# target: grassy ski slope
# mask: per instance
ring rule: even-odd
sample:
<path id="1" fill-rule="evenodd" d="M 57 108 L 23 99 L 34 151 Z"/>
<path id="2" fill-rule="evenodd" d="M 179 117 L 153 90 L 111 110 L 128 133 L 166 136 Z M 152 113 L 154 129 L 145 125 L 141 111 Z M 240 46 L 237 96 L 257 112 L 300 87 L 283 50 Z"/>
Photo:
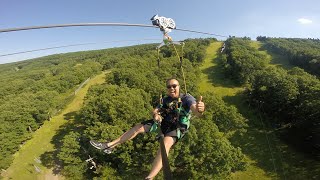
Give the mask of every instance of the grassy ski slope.
<path id="1" fill-rule="evenodd" d="M 73 120 L 68 114 L 78 111 L 81 107 L 85 96 L 90 86 L 96 84 L 102 84 L 105 80 L 105 72 L 91 79 L 75 96 L 72 102 L 56 116 L 52 117 L 51 121 L 46 121 L 38 130 L 33 133 L 33 138 L 29 140 L 22 146 L 18 152 L 14 154 L 14 160 L 10 167 L 5 171 L 3 171 L 2 176 L 6 179 L 31 179 L 63 179 L 63 177 L 58 175 L 54 175 L 51 168 L 50 170 L 37 160 L 42 154 L 55 151 L 54 146 L 52 139 L 59 129 L 65 124 L 69 121 Z M 36 167 L 40 169 L 40 173 L 36 171 Z"/>
<path id="2" fill-rule="evenodd" d="M 219 96 L 228 104 L 236 107 L 243 116 L 248 119 L 248 126 L 247 133 L 242 137 L 234 137 L 231 141 L 234 146 L 240 147 L 246 156 L 249 165 L 246 171 L 233 173 L 230 178 L 235 179 L 316 179 L 320 178 L 320 163 L 306 157 L 302 154 L 297 152 L 279 139 L 271 125 L 260 113 L 251 108 L 245 103 L 245 99 L 241 93 L 244 89 L 243 87 L 236 86 L 231 81 L 224 77 L 222 68 L 219 65 L 219 52 L 223 42 L 213 42 L 208 48 L 204 64 L 200 67 L 202 71 L 200 87 L 200 92 L 204 93 L 212 91 Z M 261 48 L 262 44 L 259 42 L 252 42 L 251 46 L 259 50 L 260 53 L 265 54 L 270 61 L 269 66 L 274 66 L 286 69 L 290 69 L 295 66 L 290 65 L 288 59 L 283 56 L 271 53 L 266 51 Z"/>

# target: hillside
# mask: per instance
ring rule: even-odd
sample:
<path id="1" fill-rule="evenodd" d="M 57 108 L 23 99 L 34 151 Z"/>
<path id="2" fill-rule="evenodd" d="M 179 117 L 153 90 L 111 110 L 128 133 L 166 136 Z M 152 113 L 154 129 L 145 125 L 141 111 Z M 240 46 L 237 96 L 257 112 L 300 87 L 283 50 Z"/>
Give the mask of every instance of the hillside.
<path id="1" fill-rule="evenodd" d="M 319 52 L 320 46 L 320 39 L 311 39 L 289 38 L 270 38 L 259 36 L 261 37 L 257 37 L 257 40 L 263 42 L 263 48 L 270 52 L 284 56 L 288 59 L 291 64 L 297 66 L 314 75 L 320 76 L 320 50 Z"/>
<path id="2" fill-rule="evenodd" d="M 306 155 L 316 156 L 317 151 L 308 146 L 312 153 L 299 150 L 299 143 L 291 144 L 294 138 L 302 140 L 299 128 L 305 127 L 282 118 L 290 116 L 284 107 L 293 107 L 296 98 L 301 102 L 314 98 L 311 104 L 304 104 L 309 111 L 294 110 L 297 117 L 312 113 L 317 108 L 318 96 L 316 96 L 319 80 L 290 64 L 287 56 L 268 51 L 264 47 L 264 43 L 231 38 L 226 41 L 227 47 L 225 53 L 219 53 L 222 42 L 218 42 L 213 39 L 202 39 L 186 40 L 183 65 L 186 75 L 188 93 L 197 97 L 202 94 L 207 109 L 203 117 L 192 119 L 191 126 L 186 138 L 176 145 L 170 155 L 170 162 L 175 178 L 208 179 L 318 179 L 320 163 Z M 41 83 L 54 82 L 53 73 L 57 73 L 58 90 L 62 85 L 69 88 L 60 94 L 63 99 L 73 92 L 81 81 L 73 79 L 81 73 L 91 71 L 94 78 L 75 96 L 64 102 L 65 107 L 55 104 L 49 108 L 62 107 L 61 111 L 49 121 L 42 120 L 33 128 L 42 127 L 34 132 L 26 132 L 30 137 L 14 156 L 14 161 L 3 175 L 14 179 L 27 178 L 33 179 L 37 177 L 41 179 L 51 176 L 50 171 L 58 172 L 66 178 L 79 179 L 105 178 L 122 179 L 141 179 L 149 172 L 152 158 L 158 147 L 158 143 L 153 141 L 155 135 L 142 135 L 122 146 L 117 147 L 112 156 L 104 154 L 89 146 L 88 140 L 92 139 L 103 140 L 116 138 L 133 125 L 149 117 L 149 111 L 158 104 L 159 92 L 164 93 L 163 84 L 167 78 L 175 77 L 182 83 L 184 78 L 181 73 L 179 60 L 173 52 L 172 47 L 164 47 L 160 53 L 160 63 L 161 71 L 157 65 L 157 55 L 154 44 L 68 54 L 49 57 L 32 62 L 23 62 L 11 65 L 1 66 L 4 79 L 0 80 L 3 84 L 9 80 L 14 83 L 5 85 L 2 103 L 10 98 L 9 89 L 17 95 L 36 91 L 33 87 L 42 87 Z M 90 71 L 90 68 L 96 66 L 103 70 L 112 69 L 105 80 L 102 74 L 95 77 L 97 70 Z M 94 158 L 98 168 L 93 171 L 85 160 L 90 156 Z M 313 96 L 295 96 L 294 89 L 301 94 L 316 92 Z M 269 102 L 268 100 L 286 98 L 288 94 L 293 95 L 286 101 Z M 84 69 L 82 65 L 93 62 L 92 67 Z M 34 165 L 44 171 L 36 174 Z M 74 82 L 74 85 L 67 86 L 61 82 Z M 42 165 L 36 162 L 36 157 L 42 160 Z M 313 129 L 308 126 L 307 132 L 313 133 Z M 289 138 L 292 132 L 298 132 L 294 137 Z M 255 103 L 268 101 L 267 105 Z M 159 174 L 156 179 L 161 179 L 163 175 Z M 268 91 L 277 96 L 269 96 Z M 274 110 L 269 104 L 279 108 Z M 309 141 L 307 145 L 317 145 Z M 294 82 L 301 82 L 297 86 Z M 280 116 L 273 116 L 276 112 Z M 91 86 L 96 83 L 101 85 Z"/>
<path id="3" fill-rule="evenodd" d="M 91 86 L 96 84 L 100 84 L 104 82 L 105 78 L 105 72 L 90 80 L 76 95 L 70 103 L 56 116 L 52 117 L 50 121 L 47 121 L 33 134 L 32 139 L 28 140 L 19 150 L 14 156 L 14 160 L 8 169 L 1 175 L 8 179 L 50 179 L 57 178 L 61 179 L 62 177 L 57 175 L 52 171 L 55 171 L 52 166 L 48 166 L 47 160 L 43 158 L 44 154 L 49 154 L 53 157 L 56 149 L 55 145 L 56 137 L 57 133 L 63 130 L 68 124 L 74 120 L 74 116 L 81 106 L 82 106 L 84 97 Z M 39 168 L 41 172 L 36 172 L 35 167 Z M 36 162 L 38 158 L 42 163 Z"/>
<path id="4" fill-rule="evenodd" d="M 99 63 L 81 58 L 75 59 L 71 57 L 58 55 L 46 57 L 29 61 L 0 65 L 0 110 L 1 108 L 0 122 L 2 125 L 0 128 L 0 169 L 6 169 L 12 161 L 12 156 L 26 140 L 32 138 L 33 132 L 37 130 L 46 120 L 59 113 L 73 98 L 74 92 L 79 86 L 83 82 L 92 76 L 94 76 L 101 71 L 102 67 Z"/>
<path id="5" fill-rule="evenodd" d="M 317 179 L 319 171 L 319 161 L 315 160 L 319 152 L 315 147 L 317 140 L 303 139 L 299 133 L 299 128 L 304 125 L 291 123 L 287 127 L 284 122 L 277 124 L 283 120 L 284 112 L 281 112 L 281 116 L 272 116 L 282 107 L 281 100 L 269 101 L 275 98 L 286 98 L 290 93 L 285 88 L 293 88 L 287 86 L 282 78 L 287 78 L 296 71 L 299 71 L 301 86 L 307 79 L 311 78 L 315 84 L 307 87 L 313 88 L 316 95 L 319 81 L 314 77 L 302 72 L 288 62 L 288 57 L 266 51 L 263 47 L 262 43 L 234 39 L 230 44 L 226 52 L 227 58 L 222 54 L 221 60 L 217 59 L 215 60 L 222 63 L 220 68 L 226 68 L 227 72 L 240 69 L 234 75 L 244 78 L 245 80 L 237 78 L 231 77 L 236 83 L 242 83 L 246 90 L 234 97 L 229 97 L 225 99 L 235 105 L 244 116 L 249 119 L 248 123 L 249 127 L 244 139 L 235 139 L 234 143 L 236 143 L 242 148 L 244 153 L 255 160 L 250 164 L 260 167 L 267 173 L 269 177 L 284 179 Z M 232 64 L 235 61 L 242 61 L 249 57 L 254 60 L 253 54 L 259 59 L 262 55 L 265 62 L 259 65 L 261 70 L 254 69 L 250 71 L 246 71 L 247 68 L 252 68 L 252 64 L 249 64 L 236 62 Z M 250 171 L 235 173 L 234 178 L 246 179 L 254 177 L 258 172 Z M 274 97 L 270 96 L 265 99 L 261 98 L 253 99 L 259 91 L 260 98 L 270 93 L 264 93 L 265 89 L 274 95 L 281 94 Z M 272 76 L 266 77 L 261 76 L 261 74 L 267 75 L 273 71 L 282 73 L 286 72 L 285 70 L 289 71 L 287 76 L 276 74 Z M 319 101 L 319 97 L 315 95 L 313 101 L 315 106 Z M 312 108 L 303 107 L 303 109 L 308 111 L 310 116 Z M 303 132 L 311 134 L 318 128 L 314 127 L 314 130 L 305 131 Z M 287 107 L 293 105 L 288 105 L 295 100 L 287 101 L 282 101 L 282 103 L 288 103 Z M 268 106 L 272 104 L 274 108 L 270 111 L 267 110 Z M 292 119 L 298 120 L 298 112 Z M 245 51 L 250 52 L 251 55 L 247 55 Z M 318 119 L 313 119 L 315 124 Z M 313 168 L 311 164 L 318 168 Z M 237 43 L 242 45 L 240 48 Z M 297 112 L 302 110 L 293 110 Z M 305 93 L 301 91 L 301 95 Z M 247 47 L 247 50 L 242 49 Z M 231 76 L 227 73 L 226 76 Z"/>

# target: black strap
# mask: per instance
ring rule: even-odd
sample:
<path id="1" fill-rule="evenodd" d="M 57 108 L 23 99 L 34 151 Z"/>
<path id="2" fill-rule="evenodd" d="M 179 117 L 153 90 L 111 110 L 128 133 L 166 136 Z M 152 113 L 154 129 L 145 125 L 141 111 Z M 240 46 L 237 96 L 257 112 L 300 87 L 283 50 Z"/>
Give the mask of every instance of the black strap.
<path id="1" fill-rule="evenodd" d="M 158 123 L 158 134 L 160 137 L 160 148 L 162 159 L 163 168 L 164 178 L 166 180 L 171 180 L 173 179 L 172 174 L 170 168 L 168 157 L 166 151 L 164 141 L 164 136 L 161 130 L 161 126 L 160 124 L 162 123 Z"/>

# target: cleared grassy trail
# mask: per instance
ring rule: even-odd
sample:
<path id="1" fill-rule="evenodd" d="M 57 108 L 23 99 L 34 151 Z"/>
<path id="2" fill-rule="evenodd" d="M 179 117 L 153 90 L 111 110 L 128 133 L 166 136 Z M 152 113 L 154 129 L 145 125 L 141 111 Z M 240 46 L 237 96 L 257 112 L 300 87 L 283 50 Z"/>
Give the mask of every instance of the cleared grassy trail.
<path id="1" fill-rule="evenodd" d="M 291 65 L 287 57 L 286 57 L 282 55 L 277 54 L 270 52 L 269 52 L 266 50 L 262 49 L 263 44 L 261 42 L 257 41 L 253 41 L 250 43 L 251 47 L 252 47 L 258 50 L 261 54 L 265 55 L 267 59 L 269 62 L 269 66 L 278 67 L 280 67 L 286 70 L 292 69 L 292 68 L 296 66 L 292 65 Z"/>
<path id="2" fill-rule="evenodd" d="M 206 52 L 206 56 L 203 64 L 200 68 L 201 72 L 202 72 L 201 77 L 201 81 L 199 85 L 199 88 L 200 92 L 212 91 L 219 95 L 223 97 L 226 96 L 234 96 L 237 92 L 241 90 L 243 88 L 234 86 L 232 82 L 228 79 L 224 77 L 223 72 L 223 71 L 218 65 L 217 59 L 219 50 L 222 45 L 222 42 L 214 42 L 207 48 Z"/>
<path id="3" fill-rule="evenodd" d="M 320 179 L 320 162 L 314 159 L 315 158 L 299 151 L 295 148 L 290 146 L 290 143 L 283 142 L 283 138 L 280 138 L 280 136 L 286 136 L 275 130 L 267 119 L 265 123 L 267 129 L 267 133 L 271 141 L 274 154 L 275 163 L 277 174 L 280 179 Z M 265 54 L 269 62 L 268 66 L 271 66 L 284 69 L 285 70 L 290 70 L 296 66 L 292 65 L 287 57 L 282 55 L 276 54 L 272 52 L 268 51 L 263 48 L 263 43 L 255 41 L 251 41 L 251 46 L 257 49 L 261 54 Z"/>
<path id="4" fill-rule="evenodd" d="M 233 82 L 228 79 L 224 77 L 222 68 L 218 66 L 220 46 L 221 47 L 223 42 L 214 42 L 208 47 L 204 63 L 200 68 L 202 72 L 201 78 L 201 82 L 199 86 L 200 93 L 210 92 L 214 92 L 216 95 L 220 96 L 228 103 L 236 106 L 240 112 L 248 110 L 246 108 L 242 109 L 242 110 L 238 108 L 242 106 L 242 101 L 240 96 L 237 94 L 243 90 L 243 87 L 235 86 Z M 246 171 L 233 173 L 230 178 L 233 179 L 271 179 L 276 175 L 268 173 L 263 169 L 257 165 L 260 163 L 253 159 L 246 148 L 242 150 L 246 156 L 249 165 Z M 241 140 L 237 139 L 232 141 L 236 141 L 236 146 L 245 143 L 250 145 L 258 153 L 264 153 L 265 149 L 261 152 L 259 149 L 259 145 L 262 149 L 266 145 L 261 146 L 261 144 L 255 144 L 255 140 L 256 141 L 261 138 L 263 139 L 263 142 L 265 142 L 265 137 L 254 128 L 248 127 L 248 135 Z M 245 117 L 249 119 L 257 120 L 255 115 L 249 112 Z M 259 139 L 253 138 L 255 135 Z M 247 139 L 243 140 L 245 138 L 250 138 L 252 139 Z M 268 156 L 268 154 L 265 155 Z"/>
<path id="5" fill-rule="evenodd" d="M 4 179 L 30 180 L 39 179 L 63 179 L 63 177 L 56 175 L 52 174 L 52 169 L 48 169 L 40 163 L 36 162 L 34 158 L 38 158 L 46 152 L 52 152 L 56 149 L 53 143 L 52 144 L 52 139 L 63 125 L 70 121 L 74 120 L 69 118 L 68 114 L 78 111 L 82 106 L 84 98 L 90 86 L 97 84 L 101 84 L 105 82 L 105 78 L 106 72 L 103 73 L 91 79 L 75 96 L 71 103 L 67 105 L 65 109 L 60 113 L 56 116 L 52 117 L 50 121 L 46 121 L 38 130 L 34 132 L 32 139 L 28 140 L 20 149 L 17 153 L 14 154 L 14 160 L 10 167 L 3 173 Z M 35 166 L 40 168 L 41 172 L 35 172 Z"/>
<path id="6" fill-rule="evenodd" d="M 200 91 L 203 95 L 206 92 L 214 92 L 217 96 L 221 96 L 222 98 L 227 104 L 235 106 L 242 115 L 248 120 L 247 124 L 248 124 L 247 132 L 241 137 L 234 137 L 230 139 L 233 145 L 241 148 L 247 159 L 249 165 L 245 171 L 239 171 L 231 174 L 230 179 L 260 179 L 320 179 L 320 163 L 312 159 L 308 158 L 303 154 L 290 147 L 279 139 L 274 129 L 266 117 L 265 117 L 253 108 L 249 107 L 241 93 L 244 90 L 243 87 L 236 86 L 231 81 L 224 77 L 222 69 L 219 64 L 219 55 L 222 42 L 214 42 L 207 48 L 207 52 L 204 64 L 200 67 L 202 72 L 200 87 Z M 265 54 L 270 66 L 282 68 L 288 70 L 295 67 L 291 65 L 286 57 L 268 52 L 262 49 L 262 43 L 252 41 L 251 46 L 257 49 L 261 54 Z"/>

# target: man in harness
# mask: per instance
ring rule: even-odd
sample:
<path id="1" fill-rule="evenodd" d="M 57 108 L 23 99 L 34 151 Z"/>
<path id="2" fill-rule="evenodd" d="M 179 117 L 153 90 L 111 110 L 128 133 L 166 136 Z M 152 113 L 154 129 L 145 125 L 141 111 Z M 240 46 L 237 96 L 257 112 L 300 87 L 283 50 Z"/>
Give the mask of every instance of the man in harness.
<path id="1" fill-rule="evenodd" d="M 113 141 L 109 142 L 102 142 L 90 141 L 91 145 L 98 149 L 102 150 L 109 155 L 116 146 L 121 144 L 128 140 L 130 140 L 140 133 L 155 132 L 157 131 L 157 123 L 161 123 L 161 130 L 164 136 L 163 140 L 165 145 L 166 153 L 169 154 L 169 151 L 172 146 L 185 135 L 190 125 L 191 112 L 192 113 L 197 116 L 201 116 L 205 109 L 205 105 L 202 101 L 202 95 L 197 103 L 194 97 L 188 94 L 180 94 L 180 88 L 178 80 L 172 78 L 167 80 L 166 84 L 167 86 L 167 95 L 162 99 L 162 103 L 152 111 L 153 119 L 142 122 L 136 125 L 118 138 Z M 158 173 L 162 167 L 161 151 L 159 149 L 155 158 L 152 165 L 152 169 L 146 179 L 153 179 Z"/>

